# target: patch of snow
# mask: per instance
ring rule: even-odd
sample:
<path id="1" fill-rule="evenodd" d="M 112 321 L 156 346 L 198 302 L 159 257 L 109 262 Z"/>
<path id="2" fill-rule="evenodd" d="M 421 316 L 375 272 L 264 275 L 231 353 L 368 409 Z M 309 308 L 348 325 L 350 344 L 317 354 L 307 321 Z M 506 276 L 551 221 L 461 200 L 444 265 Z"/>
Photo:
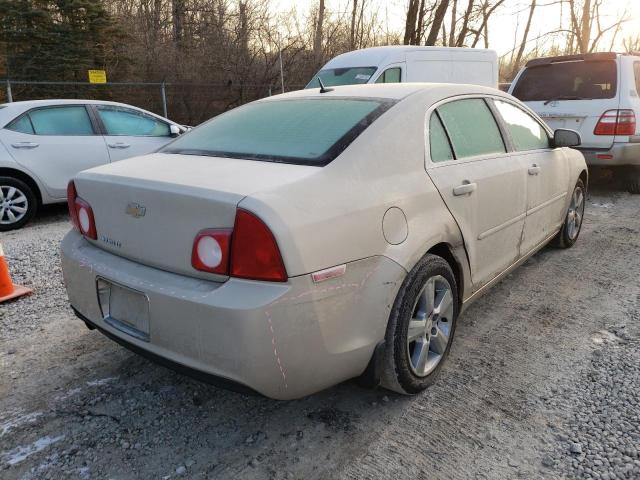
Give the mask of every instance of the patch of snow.
<path id="1" fill-rule="evenodd" d="M 3 420 L 0 424 L 0 438 L 15 428 L 25 423 L 33 422 L 42 415 L 42 412 L 31 412 L 26 414 L 18 414 L 17 416 Z"/>
<path id="2" fill-rule="evenodd" d="M 6 463 L 9 465 L 14 465 L 21 462 L 31 455 L 40 451 L 48 447 L 48 446 L 61 440 L 66 436 L 61 435 L 60 436 L 54 437 L 47 436 L 40 438 L 31 444 L 26 446 L 19 446 L 10 451 L 4 452 L 1 455 L 6 458 Z"/>
<path id="3" fill-rule="evenodd" d="M 92 387 L 97 386 L 101 386 L 117 380 L 119 377 L 115 376 L 117 377 L 106 377 L 106 378 L 89 381 L 86 382 L 88 386 Z"/>

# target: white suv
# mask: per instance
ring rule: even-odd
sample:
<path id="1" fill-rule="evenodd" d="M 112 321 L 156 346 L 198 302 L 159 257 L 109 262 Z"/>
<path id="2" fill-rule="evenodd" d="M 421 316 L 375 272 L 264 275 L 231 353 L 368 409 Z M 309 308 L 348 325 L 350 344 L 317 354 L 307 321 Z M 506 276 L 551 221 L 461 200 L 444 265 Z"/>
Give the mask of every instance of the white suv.
<path id="1" fill-rule="evenodd" d="M 544 119 L 552 129 L 565 128 L 580 132 L 582 139 L 581 150 L 589 166 L 600 166 L 613 167 L 631 193 L 640 193 L 640 136 L 636 119 L 640 112 L 640 56 L 615 53 L 593 53 L 582 55 L 561 56 L 533 59 L 518 73 L 509 90 L 511 94 L 524 102 Z"/>

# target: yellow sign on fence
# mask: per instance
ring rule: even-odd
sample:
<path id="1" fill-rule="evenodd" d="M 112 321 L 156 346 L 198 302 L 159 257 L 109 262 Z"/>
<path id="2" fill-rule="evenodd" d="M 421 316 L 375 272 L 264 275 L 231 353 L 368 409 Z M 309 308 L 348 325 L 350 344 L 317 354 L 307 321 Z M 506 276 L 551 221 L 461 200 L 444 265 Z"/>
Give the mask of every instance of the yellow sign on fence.
<path id="1" fill-rule="evenodd" d="M 88 70 L 88 74 L 89 82 L 92 83 L 107 83 L 106 72 L 105 70 Z"/>

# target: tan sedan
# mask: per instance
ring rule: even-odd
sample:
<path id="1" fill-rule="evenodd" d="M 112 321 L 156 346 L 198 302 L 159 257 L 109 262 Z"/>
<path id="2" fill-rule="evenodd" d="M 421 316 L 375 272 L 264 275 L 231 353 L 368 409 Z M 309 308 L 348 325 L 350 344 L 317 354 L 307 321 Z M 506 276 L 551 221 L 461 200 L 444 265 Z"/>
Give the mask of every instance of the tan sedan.
<path id="1" fill-rule="evenodd" d="M 170 143 L 160 152 L 81 172 L 69 185 L 70 212 L 76 226 L 62 242 L 64 276 L 71 305 L 87 325 L 142 354 L 203 379 L 249 389 L 280 400 L 300 397 L 363 374 L 369 381 L 406 394 L 418 393 L 434 381 L 450 348 L 459 315 L 470 302 L 548 242 L 568 248 L 578 239 L 584 210 L 587 170 L 582 154 L 568 148 L 579 144 L 579 135 L 569 130 L 550 131 L 525 105 L 498 90 L 470 85 L 432 84 L 385 84 L 306 90 L 257 101 L 217 117 Z"/>

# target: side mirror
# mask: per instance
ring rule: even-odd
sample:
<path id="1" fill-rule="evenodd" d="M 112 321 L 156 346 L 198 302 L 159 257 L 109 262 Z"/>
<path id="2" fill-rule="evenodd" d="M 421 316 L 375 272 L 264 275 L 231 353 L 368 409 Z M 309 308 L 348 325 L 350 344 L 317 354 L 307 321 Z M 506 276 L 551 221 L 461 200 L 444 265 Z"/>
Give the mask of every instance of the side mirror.
<path id="1" fill-rule="evenodd" d="M 170 127 L 170 136 L 175 137 L 181 134 L 181 129 L 176 125 L 171 124 Z"/>
<path id="2" fill-rule="evenodd" d="M 553 147 L 557 148 L 566 147 L 576 147 L 581 145 L 581 137 L 579 133 L 573 130 L 565 129 L 558 129 L 554 131 Z"/>

